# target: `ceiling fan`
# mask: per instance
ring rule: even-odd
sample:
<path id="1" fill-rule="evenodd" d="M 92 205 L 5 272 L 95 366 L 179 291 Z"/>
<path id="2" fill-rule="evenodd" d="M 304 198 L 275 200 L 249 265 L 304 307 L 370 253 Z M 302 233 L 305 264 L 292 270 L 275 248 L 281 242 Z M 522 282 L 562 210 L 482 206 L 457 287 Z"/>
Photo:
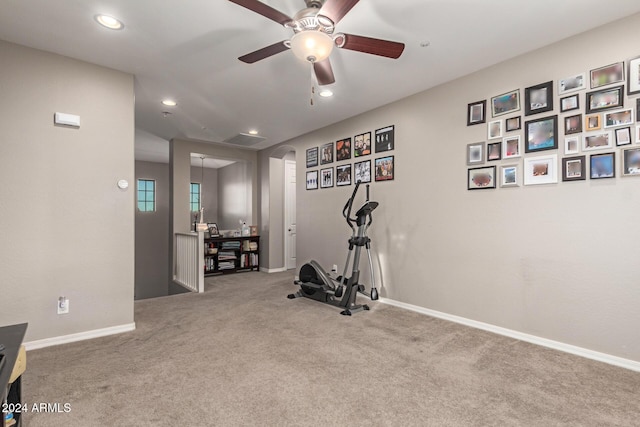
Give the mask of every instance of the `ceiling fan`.
<path id="1" fill-rule="evenodd" d="M 307 7 L 301 10 L 292 18 L 273 8 L 257 0 L 228 0 L 242 6 L 293 30 L 294 34 L 291 39 L 279 42 L 237 58 L 246 63 L 251 64 L 289 49 L 298 57 L 311 63 L 319 85 L 326 85 L 334 83 L 335 79 L 329 57 L 334 46 L 341 48 L 395 59 L 399 58 L 406 46 L 402 43 L 343 33 L 334 33 L 336 24 L 357 4 L 359 0 L 304 0 Z"/>

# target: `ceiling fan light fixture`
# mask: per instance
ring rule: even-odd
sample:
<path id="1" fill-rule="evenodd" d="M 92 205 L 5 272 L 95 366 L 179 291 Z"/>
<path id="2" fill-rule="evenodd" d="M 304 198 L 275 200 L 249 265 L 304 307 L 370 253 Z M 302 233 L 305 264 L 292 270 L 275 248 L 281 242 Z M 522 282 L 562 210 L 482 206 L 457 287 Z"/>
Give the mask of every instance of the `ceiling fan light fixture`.
<path id="1" fill-rule="evenodd" d="M 295 56 L 305 61 L 312 62 L 319 62 L 329 57 L 332 51 L 334 44 L 333 39 L 327 34 L 323 32 L 315 30 L 297 32 L 290 40 L 290 46 Z"/>

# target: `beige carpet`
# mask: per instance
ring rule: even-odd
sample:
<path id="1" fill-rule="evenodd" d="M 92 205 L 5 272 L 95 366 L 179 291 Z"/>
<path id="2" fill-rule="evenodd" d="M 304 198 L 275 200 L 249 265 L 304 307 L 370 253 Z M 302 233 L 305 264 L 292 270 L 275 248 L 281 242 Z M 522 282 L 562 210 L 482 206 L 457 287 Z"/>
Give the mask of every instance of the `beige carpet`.
<path id="1" fill-rule="evenodd" d="M 339 316 L 339 309 L 305 299 L 287 300 L 286 295 L 295 290 L 291 274 L 248 273 L 209 279 L 205 294 L 187 294 L 135 302 L 137 331 L 129 333 L 29 352 L 23 386 L 24 402 L 55 402 L 72 404 L 70 413 L 27 413 L 25 426 L 299 426 L 336 426 L 349 425 L 404 426 L 640 426 L 640 374 L 373 302 L 372 310 L 349 317 Z"/>

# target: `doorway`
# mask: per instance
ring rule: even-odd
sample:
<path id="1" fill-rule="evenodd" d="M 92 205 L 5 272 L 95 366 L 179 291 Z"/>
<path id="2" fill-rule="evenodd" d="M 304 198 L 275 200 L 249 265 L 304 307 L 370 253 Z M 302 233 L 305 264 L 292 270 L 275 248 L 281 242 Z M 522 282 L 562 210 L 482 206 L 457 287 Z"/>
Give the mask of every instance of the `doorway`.
<path id="1" fill-rule="evenodd" d="M 284 177 L 284 217 L 285 267 L 288 270 L 296 268 L 296 162 L 292 160 L 285 160 L 284 165 L 285 170 Z"/>

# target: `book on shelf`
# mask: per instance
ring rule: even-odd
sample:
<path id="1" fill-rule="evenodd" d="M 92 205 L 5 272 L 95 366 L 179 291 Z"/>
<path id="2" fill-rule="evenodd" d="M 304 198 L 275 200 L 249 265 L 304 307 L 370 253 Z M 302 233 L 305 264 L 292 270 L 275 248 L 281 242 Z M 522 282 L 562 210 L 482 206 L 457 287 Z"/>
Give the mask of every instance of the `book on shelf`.
<path id="1" fill-rule="evenodd" d="M 257 251 L 258 249 L 258 242 L 247 240 L 246 239 L 243 243 L 243 251 L 247 252 L 250 251 Z"/>

